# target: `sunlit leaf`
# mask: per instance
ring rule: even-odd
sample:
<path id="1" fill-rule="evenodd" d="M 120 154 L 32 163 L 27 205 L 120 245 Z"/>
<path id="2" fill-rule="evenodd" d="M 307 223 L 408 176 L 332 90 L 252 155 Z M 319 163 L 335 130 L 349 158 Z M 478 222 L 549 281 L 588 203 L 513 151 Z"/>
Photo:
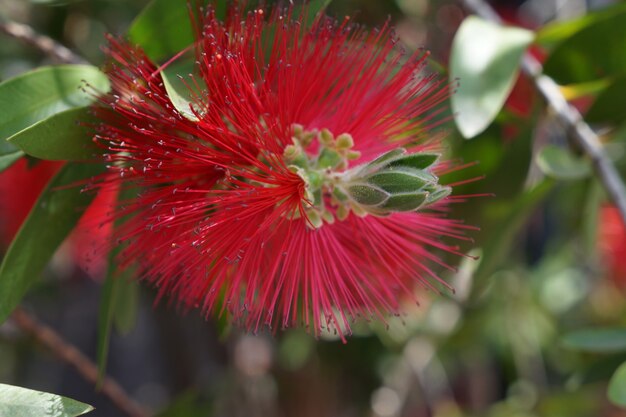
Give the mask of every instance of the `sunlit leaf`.
<path id="1" fill-rule="evenodd" d="M 519 70 L 520 60 L 526 48 L 533 41 L 533 33 L 522 29 L 501 26 L 471 15 L 463 22 L 456 35 L 452 47 L 450 65 L 450 76 L 452 81 L 459 80 L 461 86 L 451 99 L 456 125 L 465 138 L 472 138 L 485 130 L 498 114 L 513 86 Z"/>
<path id="2" fill-rule="evenodd" d="M 163 81 L 164 86 L 170 100 L 178 112 L 188 119 L 193 121 L 197 121 L 198 119 L 191 109 L 192 102 L 181 93 L 179 91 L 171 80 L 171 75 L 169 75 L 165 72 L 162 72 L 161 74 Z"/>
<path id="3" fill-rule="evenodd" d="M 547 145 L 542 148 L 537 157 L 537 163 L 540 169 L 547 175 L 557 179 L 566 180 L 572 180 L 581 179 L 589 176 L 592 172 L 590 162 L 584 159 L 576 157 L 568 149 L 552 145 Z"/>
<path id="4" fill-rule="evenodd" d="M 43 67 L 23 74 L 0 83 L 0 139 L 8 139 L 34 124 L 71 108 L 86 106 L 94 100 L 92 96 L 81 90 L 86 82 L 96 89 L 102 91 L 107 91 L 109 87 L 107 77 L 95 67 L 82 65 L 65 65 L 61 66 Z"/>
<path id="5" fill-rule="evenodd" d="M 611 378 L 609 385 L 607 394 L 610 401 L 614 404 L 623 408 L 626 408 L 626 362 L 620 365 Z"/>
<path id="6" fill-rule="evenodd" d="M 88 413 L 94 409 L 92 406 L 61 396 L 44 392 L 32 390 L 15 386 L 0 384 L 0 416 L 25 417 L 76 417 Z"/>
<path id="7" fill-rule="evenodd" d="M 613 328 L 605 329 L 588 329 L 576 331 L 568 334 L 563 337 L 563 345 L 570 349 L 591 352 L 602 353 L 621 352 L 626 351 L 626 329 Z"/>
<path id="8" fill-rule="evenodd" d="M 610 81 L 606 79 L 601 79 L 603 80 L 599 80 L 576 84 L 565 85 L 560 87 L 560 91 L 567 100 L 573 100 L 584 97 L 594 96 L 602 92 L 610 85 Z"/>
<path id="9" fill-rule="evenodd" d="M 15 145 L 25 153 L 36 158 L 51 160 L 87 160 L 102 152 L 92 141 L 93 131 L 84 123 L 91 123 L 95 121 L 87 108 L 83 107 L 66 110 L 51 117 L 36 123 L 14 135 L 7 141 L 11 144 Z"/>
<path id="10" fill-rule="evenodd" d="M 94 197 L 93 193 L 81 192 L 80 187 L 74 184 L 78 181 L 86 179 L 100 172 L 103 168 L 98 165 L 68 163 L 50 182 L 40 196 L 9 248 L 0 267 L 0 323 L 4 321 L 18 304 L 33 283 L 39 279 L 44 268 L 58 247 L 76 224 L 82 214 Z"/>

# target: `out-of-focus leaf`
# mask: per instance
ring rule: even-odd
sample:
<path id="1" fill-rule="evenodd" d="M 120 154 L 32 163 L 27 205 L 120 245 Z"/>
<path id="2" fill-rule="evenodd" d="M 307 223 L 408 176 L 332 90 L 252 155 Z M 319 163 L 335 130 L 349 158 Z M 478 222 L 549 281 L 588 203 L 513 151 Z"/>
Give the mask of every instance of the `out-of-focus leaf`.
<path id="1" fill-rule="evenodd" d="M 116 279 L 119 281 L 118 287 L 114 317 L 114 323 L 117 330 L 123 334 L 128 334 L 134 327 L 136 322 L 139 299 L 139 286 L 132 276 L 133 271 L 127 270 L 123 277 L 121 276 Z"/>
<path id="2" fill-rule="evenodd" d="M 582 97 L 593 96 L 597 95 L 606 89 L 610 85 L 610 81 L 606 79 L 594 81 L 583 83 L 566 85 L 559 88 L 566 100 L 574 100 Z"/>
<path id="3" fill-rule="evenodd" d="M 138 302 L 138 289 L 136 283 L 129 280 L 133 269 L 117 270 L 115 259 L 121 249 L 115 248 L 109 253 L 108 271 L 102 289 L 101 298 L 99 307 L 96 356 L 98 368 L 98 384 L 102 383 L 106 370 L 111 332 L 114 323 L 121 332 L 130 331 L 135 322 Z M 129 188 L 118 193 L 117 200 L 118 204 L 132 197 L 136 190 Z M 115 227 L 119 227 L 124 219 L 120 219 L 115 222 Z"/>
<path id="4" fill-rule="evenodd" d="M 588 82 L 600 79 L 626 74 L 626 24 L 626 8 L 622 7 L 623 11 L 616 12 L 585 27 L 566 39 L 555 48 L 544 64 L 544 72 L 560 84 L 572 84 Z"/>
<path id="5" fill-rule="evenodd" d="M 472 290 L 472 294 L 480 294 L 488 284 L 487 280 L 496 270 L 509 252 L 515 236 L 531 215 L 537 206 L 548 194 L 555 184 L 550 180 L 545 180 L 521 195 L 510 205 L 511 209 L 495 228 L 496 232 L 489 240 L 483 249 L 484 256 L 481 258 L 480 263 L 474 275 L 474 286 Z"/>
<path id="6" fill-rule="evenodd" d="M 89 105 L 94 98 L 80 89 L 86 82 L 97 90 L 107 91 L 109 87 L 107 77 L 95 67 L 83 65 L 65 65 L 61 66 L 42 67 L 0 83 L 0 139 L 7 139 L 38 122 L 69 109 Z"/>
<path id="7" fill-rule="evenodd" d="M 553 145 L 547 145 L 542 148 L 537 157 L 537 164 L 542 171 L 547 175 L 556 179 L 565 180 L 574 180 L 588 177 L 592 171 L 589 161 L 576 157 L 567 149 Z"/>
<path id="8" fill-rule="evenodd" d="M 551 23 L 539 30 L 537 34 L 536 42 L 543 46 L 548 47 L 553 46 L 569 38 L 579 31 L 603 20 L 626 12 L 626 3 L 618 3 L 595 12 L 586 14 L 578 18 L 570 20 Z"/>
<path id="9" fill-rule="evenodd" d="M 565 335 L 562 340 L 565 347 L 572 349 L 589 352 L 604 353 L 621 352 L 626 350 L 626 329 L 605 329 L 588 329 L 576 331 Z"/>
<path id="10" fill-rule="evenodd" d="M 585 115 L 585 120 L 591 123 L 604 123 L 617 124 L 626 121 L 626 106 L 624 106 L 624 98 L 626 95 L 626 76 L 621 76 L 613 82 L 605 89 L 598 96 Z"/>
<path id="11" fill-rule="evenodd" d="M 156 61 L 173 56 L 193 43 L 194 37 L 191 26 L 188 5 L 188 0 L 153 0 L 134 21 L 127 32 L 131 41 L 141 46 L 149 57 Z M 313 21 L 317 13 L 322 12 L 333 0 L 313 0 L 308 3 L 307 25 Z M 209 2 L 215 9 L 217 19 L 225 19 L 228 1 L 222 0 Z M 294 16 L 300 15 L 300 6 L 295 6 Z"/>
<path id="12" fill-rule="evenodd" d="M 8 140 L 9 143 L 15 145 L 28 155 L 41 159 L 52 160 L 87 160 L 102 152 L 91 139 L 94 133 L 84 124 L 96 122 L 87 107 L 69 109 L 39 122 L 38 122 L 14 135 Z"/>
<path id="13" fill-rule="evenodd" d="M 172 56 L 186 48 L 194 42 L 194 36 L 192 30 L 188 4 L 195 4 L 186 0 L 152 0 L 135 19 L 128 30 L 128 36 L 132 42 L 141 46 L 149 57 L 156 61 Z M 227 0 L 211 1 L 212 6 L 216 9 L 216 17 L 225 18 Z"/>
<path id="14" fill-rule="evenodd" d="M 609 385 L 607 394 L 610 401 L 614 404 L 623 408 L 626 408 L 626 362 L 620 365 L 611 378 Z"/>
<path id="15" fill-rule="evenodd" d="M 94 197 L 93 193 L 82 193 L 79 186 L 72 186 L 78 181 L 100 173 L 103 167 L 95 165 L 68 163 L 61 170 L 50 182 L 40 196 L 9 248 L 0 267 L 0 323 L 4 321 L 18 304 L 27 291 L 31 284 L 39 278 L 44 268 L 58 247 L 76 224 L 84 211 Z"/>
<path id="16" fill-rule="evenodd" d="M 44 392 L 37 391 L 15 386 L 0 384 L 0 416 L 25 417 L 76 417 L 88 413 L 94 409 L 92 406 L 61 396 Z"/>
<path id="17" fill-rule="evenodd" d="M 453 41 L 450 64 L 450 77 L 452 81 L 459 80 L 461 86 L 451 99 L 456 125 L 465 138 L 472 138 L 485 130 L 498 114 L 513 86 L 519 70 L 520 60 L 524 52 L 533 39 L 533 33 L 523 29 L 501 26 L 470 15 L 461 25 Z"/>
<path id="18" fill-rule="evenodd" d="M 0 140 L 0 173 L 11 166 L 15 162 L 25 154 L 18 148 L 4 140 Z"/>

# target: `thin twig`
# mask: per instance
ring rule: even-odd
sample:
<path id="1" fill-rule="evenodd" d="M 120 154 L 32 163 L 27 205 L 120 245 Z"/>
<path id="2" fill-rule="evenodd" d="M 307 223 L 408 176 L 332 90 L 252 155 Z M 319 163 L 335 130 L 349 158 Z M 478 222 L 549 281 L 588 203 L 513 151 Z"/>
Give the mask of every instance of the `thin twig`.
<path id="1" fill-rule="evenodd" d="M 620 212 L 622 218 L 626 223 L 626 187 L 614 165 L 605 152 L 598 136 L 584 120 L 579 111 L 569 104 L 561 92 L 557 83 L 551 78 L 544 74 L 541 63 L 530 54 L 526 53 L 523 58 L 521 68 L 524 73 L 533 79 L 535 87 L 555 113 L 560 123 L 564 126 L 571 142 L 581 149 L 591 160 L 595 171 L 609 196 Z M 502 23 L 500 16 L 483 0 L 460 0 L 468 10 L 485 19 L 498 23 Z"/>
<path id="2" fill-rule="evenodd" d="M 81 376 L 91 384 L 96 385 L 98 381 L 98 370 L 95 364 L 75 347 L 67 342 L 57 333 L 52 329 L 45 325 L 39 322 L 33 317 L 22 309 L 18 307 L 13 313 L 12 318 L 16 325 L 24 332 L 32 336 L 38 342 L 50 350 L 61 360 L 69 364 L 76 369 Z M 122 388 L 118 383 L 109 377 L 105 377 L 101 387 L 101 393 L 110 399 L 116 406 L 120 410 L 130 417 L 146 417 L 151 414 L 144 409 L 131 398 Z"/>
<path id="3" fill-rule="evenodd" d="M 25 43 L 31 45 L 44 53 L 60 62 L 72 64 L 86 64 L 87 61 L 64 46 L 49 37 L 36 33 L 30 26 L 12 21 L 0 20 L 0 32 L 20 40 Z"/>

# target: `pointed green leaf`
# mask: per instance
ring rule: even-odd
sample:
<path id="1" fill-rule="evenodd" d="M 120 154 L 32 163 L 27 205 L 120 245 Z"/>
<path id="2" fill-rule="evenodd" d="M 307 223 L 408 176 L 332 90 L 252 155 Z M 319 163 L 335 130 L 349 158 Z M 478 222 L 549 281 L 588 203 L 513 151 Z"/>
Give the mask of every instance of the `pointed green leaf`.
<path id="1" fill-rule="evenodd" d="M 84 107 L 66 110 L 39 122 L 19 132 L 7 140 L 10 144 L 15 145 L 25 153 L 36 158 L 51 160 L 89 160 L 102 153 L 102 149 L 95 145 L 92 140 L 93 134 L 92 128 L 88 127 L 85 123 L 95 123 L 95 119 L 89 112 L 89 108 Z"/>
<path id="2" fill-rule="evenodd" d="M 76 417 L 88 413 L 94 409 L 92 406 L 64 397 L 57 395 L 4 384 L 0 384 L 0 416 L 27 417 Z"/>
<path id="3" fill-rule="evenodd" d="M 384 162 L 388 161 L 406 154 L 406 150 L 403 148 L 396 148 L 381 155 L 370 162 L 366 165 L 372 167 L 380 165 Z"/>
<path id="4" fill-rule="evenodd" d="M 4 322 L 26 293 L 31 284 L 39 278 L 44 268 L 58 247 L 76 224 L 82 213 L 93 199 L 94 193 L 81 192 L 80 187 L 74 184 L 78 181 L 86 179 L 101 172 L 103 168 L 97 165 L 67 163 L 50 182 L 40 196 L 9 248 L 0 266 L 0 323 Z"/>
<path id="5" fill-rule="evenodd" d="M 114 322 L 119 330 L 130 330 L 135 320 L 138 293 L 135 282 L 129 281 L 134 271 L 131 267 L 120 271 L 116 266 L 116 258 L 120 251 L 120 247 L 112 249 L 109 254 L 107 275 L 102 287 L 98 318 L 97 345 L 96 357 L 98 368 L 98 384 L 101 384 L 105 375 L 110 342 L 110 336 Z M 137 195 L 137 190 L 131 187 L 118 192 L 116 198 L 117 204 L 132 198 Z M 117 219 L 114 225 L 115 228 L 119 227 L 125 219 Z"/>
<path id="6" fill-rule="evenodd" d="M 614 328 L 606 328 L 602 329 L 588 329 L 576 331 L 568 334 L 563 337 L 563 343 L 568 349 L 590 352 L 601 353 L 626 352 L 626 329 Z"/>
<path id="7" fill-rule="evenodd" d="M 42 67 L 0 83 L 0 97 L 5 97 L 0 102 L 0 139 L 7 139 L 29 127 L 56 114 L 75 107 L 84 107 L 94 101 L 93 97 L 81 90 L 85 81 L 98 90 L 107 91 L 109 87 L 107 77 L 95 67 L 83 65 L 65 65 L 61 66 Z"/>
<path id="8" fill-rule="evenodd" d="M 620 365 L 613 375 L 610 380 L 607 394 L 610 401 L 617 406 L 621 407 L 626 409 L 626 362 Z"/>
<path id="9" fill-rule="evenodd" d="M 400 212 L 415 211 L 426 201 L 427 195 L 423 193 L 408 193 L 404 194 L 396 194 L 391 196 L 380 208 L 393 212 Z"/>
<path id="10" fill-rule="evenodd" d="M 421 153 L 417 152 L 419 153 L 410 154 L 393 160 L 386 164 L 387 167 L 403 167 L 422 170 L 427 168 L 431 166 L 438 160 L 440 156 L 439 154 L 425 153 Z"/>
<path id="11" fill-rule="evenodd" d="M 374 206 L 383 203 L 389 196 L 389 194 L 382 190 L 376 187 L 368 185 L 362 184 L 364 185 L 355 185 L 348 187 L 347 192 L 351 199 L 360 204 L 370 206 Z"/>
<path id="12" fill-rule="evenodd" d="M 423 188 L 426 184 L 437 181 L 437 178 L 423 171 L 405 169 L 405 170 L 384 171 L 367 178 L 367 183 L 374 185 L 391 194 L 395 193 L 416 192 Z"/>
<path id="13" fill-rule="evenodd" d="M 452 190 L 451 187 L 437 187 L 439 188 L 434 191 L 429 193 L 425 203 L 429 205 L 433 204 L 447 197 L 451 194 Z"/>
<path id="14" fill-rule="evenodd" d="M 547 145 L 542 148 L 537 157 L 537 163 L 539 167 L 545 174 L 557 179 L 566 180 L 572 180 L 581 179 L 589 176 L 592 171 L 589 161 L 576 157 L 567 149 L 551 145 Z"/>
<path id="15" fill-rule="evenodd" d="M 450 64 L 450 77 L 452 82 L 460 81 L 460 88 L 451 98 L 452 109 L 455 114 L 455 122 L 462 135 L 466 138 L 472 138 L 485 130 L 498 114 L 511 90 L 519 70 L 520 60 L 527 47 L 532 41 L 534 36 L 531 31 L 498 25 L 470 15 L 461 25 L 453 41 Z"/>
<path id="16" fill-rule="evenodd" d="M 164 71 L 160 73 L 161 75 L 165 89 L 170 100 L 178 112 L 188 119 L 192 121 L 198 121 L 198 119 L 191 109 L 191 102 L 184 96 L 175 87 L 170 75 Z"/>

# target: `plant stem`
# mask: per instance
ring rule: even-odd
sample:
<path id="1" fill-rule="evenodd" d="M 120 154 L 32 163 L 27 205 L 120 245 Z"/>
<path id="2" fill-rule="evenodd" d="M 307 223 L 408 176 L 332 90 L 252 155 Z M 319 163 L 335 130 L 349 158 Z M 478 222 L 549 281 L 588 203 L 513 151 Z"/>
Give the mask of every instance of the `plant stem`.
<path id="1" fill-rule="evenodd" d="M 15 324 L 25 333 L 30 335 L 39 343 L 48 349 L 61 360 L 70 365 L 87 381 L 95 386 L 98 381 L 98 369 L 96 365 L 73 345 L 66 341 L 57 333 L 52 329 L 37 320 L 23 309 L 19 306 L 13 313 L 12 318 Z M 146 417 L 150 415 L 148 411 L 144 409 L 131 398 L 116 381 L 109 377 L 105 377 L 101 385 L 101 393 L 110 399 L 113 404 L 124 413 L 130 417 Z"/>
<path id="2" fill-rule="evenodd" d="M 626 224 L 626 188 L 623 181 L 611 160 L 605 153 L 601 142 L 598 136 L 584 120 L 579 111 L 569 104 L 561 92 L 557 83 L 551 78 L 543 73 L 543 68 L 540 62 L 527 52 L 522 59 L 521 70 L 533 80 L 535 88 L 542 96 L 546 102 L 555 113 L 557 118 L 565 129 L 572 144 L 581 149 L 591 160 L 595 171 L 607 193 L 620 212 L 622 219 Z M 502 19 L 485 0 L 460 0 L 467 10 L 487 20 L 498 23 L 502 23 Z"/>
<path id="3" fill-rule="evenodd" d="M 49 37 L 36 33 L 30 26 L 12 21 L 0 20 L 0 32 L 19 40 L 34 47 L 50 57 L 64 63 L 73 64 L 85 64 L 88 62 L 80 56 L 76 54 L 66 47 Z"/>

